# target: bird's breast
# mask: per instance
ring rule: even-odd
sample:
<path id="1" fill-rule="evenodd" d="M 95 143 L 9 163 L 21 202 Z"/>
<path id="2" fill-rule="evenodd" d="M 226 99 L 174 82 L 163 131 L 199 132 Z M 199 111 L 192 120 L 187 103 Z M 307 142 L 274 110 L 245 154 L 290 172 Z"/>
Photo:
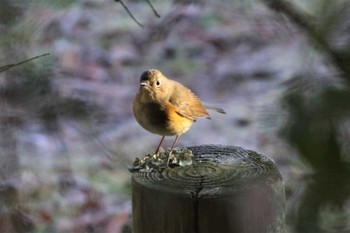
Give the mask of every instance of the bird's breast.
<path id="1" fill-rule="evenodd" d="M 179 115 L 176 111 L 175 107 L 170 104 L 148 103 L 140 103 L 135 97 L 133 109 L 135 117 L 138 123 L 145 129 L 153 133 L 158 134 L 163 136 L 167 136 L 180 135 L 184 133 L 189 129 L 193 122 L 193 121 Z"/>

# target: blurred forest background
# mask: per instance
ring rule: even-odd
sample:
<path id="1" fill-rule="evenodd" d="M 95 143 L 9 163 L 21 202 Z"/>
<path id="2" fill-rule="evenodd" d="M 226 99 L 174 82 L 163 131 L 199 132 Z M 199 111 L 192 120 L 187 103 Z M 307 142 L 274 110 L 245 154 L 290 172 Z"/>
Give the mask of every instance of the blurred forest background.
<path id="1" fill-rule="evenodd" d="M 138 88 L 140 73 L 150 68 L 158 68 L 167 76 L 188 86 L 206 102 L 225 109 L 228 115 L 212 114 L 212 121 L 200 120 L 179 141 L 179 145 L 195 145 L 213 143 L 241 146 L 268 155 L 275 160 L 285 181 L 286 195 L 286 216 L 287 232 L 335 232 L 350 233 L 350 131 L 350 2 L 346 0 L 292 0 L 288 1 L 268 0 L 164 0 L 126 0 L 122 1 L 104 0 L 1 0 L 0 15 L 0 167 L 0 232 L 130 232 L 130 175 L 127 168 L 133 160 L 153 150 L 161 138 L 144 131 L 135 121 L 132 114 L 132 99 Z M 50 54 L 18 66 L 13 65 L 44 53 Z M 130 16 L 123 6 L 127 6 L 135 19 Z"/>

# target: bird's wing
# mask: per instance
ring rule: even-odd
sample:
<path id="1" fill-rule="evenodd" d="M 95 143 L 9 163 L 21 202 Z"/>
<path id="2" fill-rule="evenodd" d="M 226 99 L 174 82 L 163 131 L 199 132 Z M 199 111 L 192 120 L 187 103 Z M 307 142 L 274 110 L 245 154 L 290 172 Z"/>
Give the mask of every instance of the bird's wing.
<path id="1" fill-rule="evenodd" d="M 194 121 L 198 118 L 203 117 L 210 119 L 210 117 L 205 108 L 198 97 L 189 89 L 179 83 L 177 83 L 174 87 L 170 96 L 169 101 L 175 108 L 177 113 L 182 116 L 192 120 Z"/>

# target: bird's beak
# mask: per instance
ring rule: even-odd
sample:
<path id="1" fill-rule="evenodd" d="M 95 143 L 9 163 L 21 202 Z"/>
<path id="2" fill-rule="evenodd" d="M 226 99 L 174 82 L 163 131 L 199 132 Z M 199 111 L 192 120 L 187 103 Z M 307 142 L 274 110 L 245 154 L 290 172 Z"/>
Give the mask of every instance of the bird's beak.
<path id="1" fill-rule="evenodd" d="M 142 81 L 140 84 L 141 87 L 149 87 L 149 83 L 146 81 Z"/>

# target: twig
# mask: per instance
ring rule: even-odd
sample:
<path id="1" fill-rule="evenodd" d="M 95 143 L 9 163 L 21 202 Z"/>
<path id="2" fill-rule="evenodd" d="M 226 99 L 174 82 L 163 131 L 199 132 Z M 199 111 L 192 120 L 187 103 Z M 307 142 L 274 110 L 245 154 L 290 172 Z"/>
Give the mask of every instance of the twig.
<path id="1" fill-rule="evenodd" d="M 20 62 L 18 63 L 10 64 L 0 67 L 0 72 L 2 72 L 14 67 L 18 66 L 31 61 L 41 57 L 49 55 L 49 53 L 44 53 L 46 54 L 42 54 L 28 59 Z"/>
<path id="2" fill-rule="evenodd" d="M 123 7 L 127 12 L 129 15 L 134 21 L 136 23 L 141 27 L 144 27 L 144 25 L 137 21 L 137 20 L 129 10 L 125 4 L 124 4 L 122 0 L 115 0 L 116 2 L 120 2 Z"/>
<path id="3" fill-rule="evenodd" d="M 149 5 L 153 11 L 155 15 L 159 18 L 161 17 L 155 9 L 149 0 L 146 0 Z"/>

